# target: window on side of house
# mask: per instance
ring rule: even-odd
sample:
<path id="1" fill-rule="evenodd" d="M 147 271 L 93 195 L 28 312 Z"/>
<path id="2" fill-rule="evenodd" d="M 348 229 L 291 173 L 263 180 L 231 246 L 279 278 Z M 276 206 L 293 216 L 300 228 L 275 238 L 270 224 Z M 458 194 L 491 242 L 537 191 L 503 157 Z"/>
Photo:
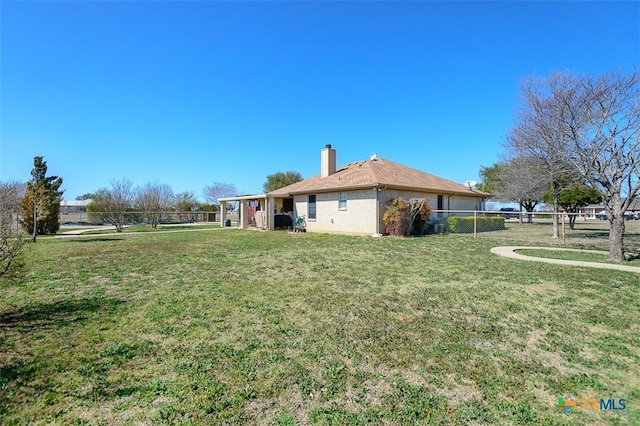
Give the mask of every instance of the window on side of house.
<path id="1" fill-rule="evenodd" d="M 307 213 L 308 215 L 307 219 L 315 220 L 316 218 L 316 195 L 309 195 L 308 198 L 308 209 Z"/>
<path id="2" fill-rule="evenodd" d="M 347 210 L 347 193 L 345 192 L 340 192 L 339 195 L 339 210 Z"/>

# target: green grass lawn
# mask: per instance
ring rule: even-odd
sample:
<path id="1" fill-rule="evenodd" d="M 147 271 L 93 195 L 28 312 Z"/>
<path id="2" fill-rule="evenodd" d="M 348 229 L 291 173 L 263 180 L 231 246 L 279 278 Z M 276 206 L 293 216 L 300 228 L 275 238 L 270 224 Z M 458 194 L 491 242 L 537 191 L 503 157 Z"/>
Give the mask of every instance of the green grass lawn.
<path id="1" fill-rule="evenodd" d="M 505 242 L 454 234 L 402 239 L 225 230 L 221 231 L 133 235 L 103 235 L 80 239 L 50 238 L 26 246 L 25 277 L 1 284 L 0 312 L 0 424 L 365 424 L 640 424 L 640 276 L 632 273 L 519 261 L 490 254 L 490 248 Z M 555 408 L 558 398 L 626 399 L 626 411 L 575 411 L 565 415 Z"/>

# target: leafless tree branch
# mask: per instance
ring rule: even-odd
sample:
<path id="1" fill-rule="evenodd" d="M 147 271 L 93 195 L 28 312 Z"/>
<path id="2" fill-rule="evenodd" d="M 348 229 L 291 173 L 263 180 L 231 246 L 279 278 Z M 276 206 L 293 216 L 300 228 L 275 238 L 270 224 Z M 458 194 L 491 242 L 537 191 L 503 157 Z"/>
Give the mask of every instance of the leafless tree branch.
<path id="1" fill-rule="evenodd" d="M 163 213 L 168 210 L 173 202 L 174 196 L 173 191 L 169 185 L 165 184 L 151 183 L 147 183 L 146 185 L 136 190 L 135 201 L 135 206 L 142 211 L 144 219 L 154 228 L 162 221 Z"/>

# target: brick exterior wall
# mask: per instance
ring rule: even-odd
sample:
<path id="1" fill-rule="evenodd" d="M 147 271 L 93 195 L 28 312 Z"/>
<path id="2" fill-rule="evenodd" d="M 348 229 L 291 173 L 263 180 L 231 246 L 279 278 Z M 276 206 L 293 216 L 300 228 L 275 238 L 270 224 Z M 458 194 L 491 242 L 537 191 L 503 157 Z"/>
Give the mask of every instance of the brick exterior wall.
<path id="1" fill-rule="evenodd" d="M 339 192 L 316 193 L 316 220 L 309 219 L 308 210 L 308 195 L 300 195 L 294 197 L 295 216 L 305 215 L 307 219 L 307 231 L 312 232 L 321 232 L 372 235 L 376 232 L 384 233 L 384 226 L 382 219 L 386 206 L 391 199 L 399 197 L 407 199 L 426 197 L 432 210 L 437 209 L 437 194 L 392 190 L 380 190 L 377 195 L 375 189 L 367 189 L 355 191 L 345 191 L 347 196 L 347 210 L 339 210 Z M 480 210 L 484 208 L 481 197 L 470 197 L 443 195 L 443 210 Z M 379 208 L 376 210 L 377 196 L 379 200 Z"/>
<path id="2" fill-rule="evenodd" d="M 345 211 L 339 209 L 339 192 L 316 194 L 316 220 L 309 219 L 308 212 L 308 195 L 294 197 L 295 212 L 296 216 L 304 214 L 307 218 L 307 229 L 311 232 L 325 232 L 369 235 L 376 232 L 376 192 L 372 189 L 355 191 L 346 191 L 347 206 Z"/>

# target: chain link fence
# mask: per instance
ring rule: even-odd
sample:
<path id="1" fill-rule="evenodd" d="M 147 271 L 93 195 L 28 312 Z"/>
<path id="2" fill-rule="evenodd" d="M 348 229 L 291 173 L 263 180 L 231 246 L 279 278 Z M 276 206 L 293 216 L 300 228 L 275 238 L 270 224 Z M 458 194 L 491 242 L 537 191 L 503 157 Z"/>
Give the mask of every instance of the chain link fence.
<path id="1" fill-rule="evenodd" d="M 517 212 L 487 211 L 434 210 L 431 214 L 427 229 L 428 233 L 448 234 L 446 233 L 468 234 L 478 238 L 487 238 L 507 241 L 511 244 L 517 242 L 527 245 L 540 244 L 569 245 L 574 246 L 593 247 L 607 250 L 610 224 L 606 217 L 588 218 L 581 214 L 575 214 L 544 212 L 523 213 Z M 625 224 L 625 235 L 624 240 L 625 250 L 640 252 L 640 220 L 635 220 L 634 215 L 628 215 Z"/>
<path id="2" fill-rule="evenodd" d="M 609 222 L 604 216 L 591 218 L 578 214 L 543 212 L 524 213 L 509 211 L 433 210 L 424 229 L 426 234 L 465 234 L 478 238 L 487 238 L 506 241 L 510 244 L 519 243 L 524 245 L 547 244 L 590 247 L 608 250 Z M 161 223 L 168 224 L 207 222 L 220 222 L 219 212 L 184 211 L 180 212 L 171 211 L 163 213 Z M 61 212 L 60 221 L 62 225 L 96 225 L 109 224 L 106 213 L 96 212 Z M 625 225 L 625 235 L 624 240 L 625 250 L 640 252 L 640 220 L 634 220 L 634 216 L 628 215 Z M 126 212 L 126 224 L 146 224 L 144 213 L 140 212 Z M 237 214 L 228 214 L 227 218 L 237 225 Z"/>
<path id="3" fill-rule="evenodd" d="M 160 223 L 165 224 L 195 223 L 206 222 L 220 222 L 220 212 L 192 211 L 168 211 L 162 213 Z M 97 225 L 110 224 L 108 218 L 110 214 L 103 212 L 80 212 L 60 211 L 60 225 Z M 125 222 L 131 225 L 147 223 L 146 216 L 143 212 L 130 211 L 125 213 Z"/>

